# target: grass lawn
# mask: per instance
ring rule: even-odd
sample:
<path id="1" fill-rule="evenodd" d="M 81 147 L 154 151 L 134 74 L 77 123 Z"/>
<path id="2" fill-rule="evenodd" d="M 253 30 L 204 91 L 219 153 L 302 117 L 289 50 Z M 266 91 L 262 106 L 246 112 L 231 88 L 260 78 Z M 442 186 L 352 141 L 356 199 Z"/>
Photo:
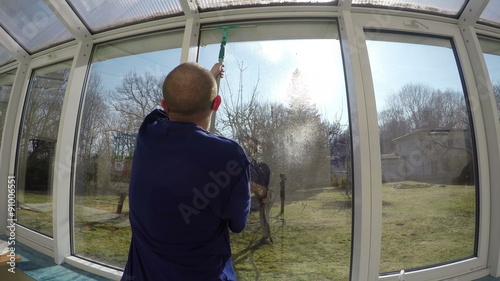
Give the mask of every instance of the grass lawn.
<path id="1" fill-rule="evenodd" d="M 258 212 L 252 212 L 247 229 L 243 233 L 231 235 L 231 240 L 233 255 L 233 261 L 239 280 L 348 280 L 350 265 L 351 233 L 351 203 L 343 192 L 336 191 L 331 188 L 320 188 L 312 190 L 299 191 L 289 196 L 296 198 L 285 205 L 285 216 L 277 217 L 279 210 L 279 205 L 277 201 L 271 211 L 271 231 L 273 238 L 273 244 L 260 244 L 261 233 Z"/>
<path id="2" fill-rule="evenodd" d="M 53 235 L 52 210 L 51 204 L 52 200 L 51 196 L 45 194 L 29 193 L 25 192 L 22 197 L 18 197 L 19 202 L 26 204 L 45 204 L 49 206 L 43 212 L 37 211 L 24 208 L 18 209 L 16 212 L 17 219 L 19 223 L 29 228 L 33 229 L 46 235 L 52 237 Z"/>
<path id="3" fill-rule="evenodd" d="M 402 269 L 416 268 L 456 260 L 462 258 L 474 256 L 475 222 L 475 186 L 427 185 L 411 182 L 404 183 L 398 183 L 400 188 L 395 188 L 395 184 L 383 184 L 383 205 L 381 259 L 380 272 L 400 271 Z"/>
<path id="4" fill-rule="evenodd" d="M 275 195 L 275 202 L 271 212 L 270 225 L 274 243 L 262 243 L 260 238 L 262 234 L 257 210 L 251 213 L 246 230 L 238 234 L 231 234 L 233 261 L 239 280 L 348 280 L 350 268 L 352 213 L 350 200 L 345 194 L 330 187 L 293 191 L 288 192 L 284 215 L 279 216 L 279 195 Z M 454 186 L 424 185 L 413 182 L 383 184 L 383 195 L 381 272 L 397 271 L 446 262 L 474 255 L 475 215 L 475 191 L 473 186 Z M 75 201 L 75 212 L 74 239 L 76 254 L 104 263 L 123 268 L 126 262 L 131 234 L 130 227 L 124 224 L 129 211 L 127 199 L 121 216 L 105 220 L 92 220 L 88 211 L 114 214 L 119 196 L 76 196 Z M 36 213 L 32 222 L 27 210 L 19 210 L 24 223 L 44 222 L 52 227 L 50 213 Z M 37 195 L 32 196 L 25 194 L 25 202 L 47 202 Z"/>
<path id="5" fill-rule="evenodd" d="M 75 199 L 75 221 L 74 225 L 75 241 L 75 254 L 120 268 L 124 268 L 127 260 L 131 236 L 131 228 L 123 223 L 128 220 L 129 207 L 128 206 L 128 200 L 125 200 L 121 215 L 111 219 L 106 220 L 102 219 L 89 219 L 89 210 L 101 210 L 115 215 L 118 201 L 118 196 L 77 196 Z"/>

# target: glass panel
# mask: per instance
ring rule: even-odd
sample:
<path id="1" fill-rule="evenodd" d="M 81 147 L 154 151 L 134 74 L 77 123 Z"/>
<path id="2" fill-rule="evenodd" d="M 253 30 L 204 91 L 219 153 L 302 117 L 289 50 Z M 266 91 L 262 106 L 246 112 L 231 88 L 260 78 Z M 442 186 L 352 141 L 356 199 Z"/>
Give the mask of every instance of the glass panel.
<path id="1" fill-rule="evenodd" d="M 498 112 L 500 113 L 500 40 L 487 37 L 479 37 L 479 41 L 483 51 L 484 57 L 493 87 L 493 91 L 497 107 Z"/>
<path id="2" fill-rule="evenodd" d="M 465 5 L 467 1 L 465 0 L 442 0 L 438 1 L 432 0 L 395 0 L 397 1 L 389 0 L 353 0 L 352 3 L 353 6 L 368 6 L 385 7 L 391 9 L 415 10 L 429 13 L 446 15 L 457 16 L 461 11 Z"/>
<path id="3" fill-rule="evenodd" d="M 25 102 L 18 143 L 17 159 L 17 197 L 18 201 L 17 222 L 25 226 L 52 237 L 52 178 L 54 166 L 55 147 L 57 142 L 58 129 L 64 96 L 71 65 L 71 61 L 61 63 L 38 69 L 33 72 Z"/>
<path id="4" fill-rule="evenodd" d="M 401 42 L 367 41 L 377 105 L 382 160 L 382 238 L 380 271 L 384 273 L 426 267 L 458 260 L 474 256 L 476 244 L 476 198 L 475 153 L 472 127 L 465 95 L 451 42 L 447 40 L 434 38 L 436 45 L 426 45 L 406 42 L 425 42 L 416 36 L 410 41 L 401 36 Z M 378 39 L 376 33 L 366 33 L 369 38 Z"/>
<path id="5" fill-rule="evenodd" d="M 197 0 L 198 4 L 201 10 L 209 9 L 213 9 L 237 7 L 256 6 L 264 6 L 280 4 L 292 4 L 296 3 L 313 4 L 323 3 L 324 4 L 328 3 L 329 4 L 337 4 L 339 0 L 268 0 L 264 1 L 258 0 L 248 0 L 244 1 L 234 0 Z"/>
<path id="6" fill-rule="evenodd" d="M 158 105 L 162 97 L 161 88 L 165 75 L 179 64 L 181 51 L 182 33 L 171 33 L 152 35 L 99 45 L 95 48 L 80 120 L 75 176 L 74 199 L 74 254 L 118 267 L 123 268 L 127 260 L 131 234 L 128 216 L 129 212 L 127 196 L 131 165 L 137 131 L 145 116 Z"/>
<path id="7" fill-rule="evenodd" d="M 338 38 L 332 39 L 338 30 L 335 24 L 287 24 L 280 25 L 259 25 L 255 28 L 231 30 L 231 38 L 242 38 L 249 41 L 241 42 L 229 41 L 226 47 L 225 77 L 221 79 L 220 88 L 223 104 L 217 113 L 215 130 L 220 134 L 239 141 L 252 159 L 252 209 L 246 229 L 240 234 L 231 234 L 232 260 L 239 280 L 349 280 L 352 219 L 350 132 L 341 52 Z M 204 31 L 201 37 L 200 63 L 209 66 L 217 60 L 220 44 L 210 37 L 221 38 L 222 31 L 212 32 Z M 267 33 L 277 29 L 282 30 L 279 37 L 284 40 L 258 41 L 249 38 L 268 37 Z M 284 39 L 288 36 L 312 38 L 316 39 Z M 270 171 L 258 167 L 268 167 Z"/>
<path id="8" fill-rule="evenodd" d="M 5 73 L 0 74 L 0 149 L 1 147 L 1 142 L 4 125 L 5 120 L 7 113 L 7 109 L 9 101 L 14 80 L 16 73 L 16 69 Z"/>
<path id="9" fill-rule="evenodd" d="M 500 0 L 490 0 L 490 1 L 483 12 L 480 17 L 479 22 L 488 24 L 496 26 L 500 26 Z"/>
<path id="10" fill-rule="evenodd" d="M 140 22 L 147 21 L 168 16 L 182 14 L 182 9 L 178 0 L 143 0 L 139 1 L 135 0 L 108 1 L 104 0 L 66 0 L 68 2 L 92 32 L 97 32 L 117 27 Z"/>
<path id="11" fill-rule="evenodd" d="M 45 3 L 43 0 L 17 0 L 15 1 L 4 1 L 0 10 L 0 25 L 21 45 L 29 52 L 33 53 L 42 49 L 68 41 L 74 38 Z"/>
<path id="12" fill-rule="evenodd" d="M 13 60 L 13 58 L 11 54 L 6 50 L 0 46 L 0 66 L 1 66 Z"/>

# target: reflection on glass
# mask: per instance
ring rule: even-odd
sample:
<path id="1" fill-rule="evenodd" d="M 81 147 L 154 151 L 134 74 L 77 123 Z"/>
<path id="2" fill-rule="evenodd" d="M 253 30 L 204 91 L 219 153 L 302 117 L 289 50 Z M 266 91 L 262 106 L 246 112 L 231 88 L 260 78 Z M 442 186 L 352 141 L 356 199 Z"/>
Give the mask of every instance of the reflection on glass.
<path id="1" fill-rule="evenodd" d="M 495 26 L 499 26 L 500 24 L 500 15 L 498 12 L 500 9 L 500 0 L 490 0 L 488 4 L 481 15 L 479 19 L 479 22 L 490 24 Z"/>
<path id="2" fill-rule="evenodd" d="M 18 42 L 29 52 L 33 53 L 45 48 L 69 41 L 73 38 L 71 34 L 65 27 L 56 15 L 43 0 L 18 0 L 16 1 L 2 1 L 2 9 L 0 9 L 0 25 Z"/>
<path id="3" fill-rule="evenodd" d="M 437 45 L 425 45 L 377 41 L 367 41 L 374 82 L 379 124 L 382 161 L 383 195 L 381 273 L 431 266 L 475 256 L 476 200 L 475 157 L 472 131 L 466 100 L 451 43 L 443 39 L 434 41 Z"/>
<path id="4" fill-rule="evenodd" d="M 140 22 L 171 15 L 177 15 L 182 13 L 182 8 L 178 0 L 146 0 L 136 1 L 132 0 L 112 1 L 92 1 L 68 0 L 68 2 L 92 32 L 98 32 L 112 28 Z"/>
<path id="5" fill-rule="evenodd" d="M 127 198 L 131 167 L 131 162 L 134 150 L 137 131 L 145 116 L 157 106 L 162 97 L 161 88 L 165 75 L 178 65 L 180 54 L 180 48 L 161 51 L 166 41 L 183 42 L 178 36 L 164 36 L 153 35 L 124 41 L 99 45 L 94 52 L 93 59 L 87 85 L 79 127 L 74 194 L 74 254 L 121 268 L 125 266 L 129 249 L 131 233 L 128 217 L 129 210 Z"/>
<path id="6" fill-rule="evenodd" d="M 0 47 L 0 66 L 1 66 L 13 60 L 13 56 L 5 49 L 1 46 Z"/>
<path id="7" fill-rule="evenodd" d="M 7 109 L 12 88 L 16 72 L 17 71 L 13 70 L 2 74 L 0 74 L 0 149 L 1 147 L 1 142 L 3 131 L 5 119 L 7 115 Z"/>
<path id="8" fill-rule="evenodd" d="M 239 280 L 348 280 L 350 267 L 351 233 L 351 213 L 350 135 L 339 41 L 333 39 L 315 40 L 258 41 L 239 43 L 228 43 L 225 76 L 221 81 L 220 94 L 224 103 L 217 113 L 215 132 L 240 142 L 252 160 L 251 173 L 252 208 L 247 227 L 243 233 L 231 235 L 232 259 Z M 219 44 L 209 44 L 201 49 L 199 58 L 202 64 L 209 65 L 217 59 Z"/>
<path id="9" fill-rule="evenodd" d="M 352 3 L 353 6 L 357 5 L 364 6 L 381 6 L 396 9 L 406 9 L 424 11 L 432 13 L 437 13 L 447 15 L 458 15 L 458 14 L 467 2 L 466 0 L 443 0 L 439 1 L 427 0 L 353 0 Z"/>
<path id="10" fill-rule="evenodd" d="M 500 113 L 500 40 L 487 37 L 480 37 L 479 40 L 487 67 L 493 88 L 493 92 L 497 109 Z"/>
<path id="11" fill-rule="evenodd" d="M 304 3 L 308 4 L 315 3 L 324 3 L 324 4 L 328 3 L 329 5 L 336 4 L 339 0 L 280 0 L 260 1 L 256 0 L 250 1 L 224 0 L 201 0 L 197 2 L 201 9 L 225 8 L 232 7 L 258 6 L 263 5 L 289 4 Z"/>
<path id="12" fill-rule="evenodd" d="M 54 165 L 55 147 L 57 140 L 58 130 L 63 101 L 70 69 L 71 61 L 65 62 L 35 70 L 31 78 L 27 96 L 25 102 L 18 143 L 17 160 L 17 197 L 18 201 L 17 222 L 27 227 L 49 236 L 53 234 L 52 223 L 52 180 Z"/>

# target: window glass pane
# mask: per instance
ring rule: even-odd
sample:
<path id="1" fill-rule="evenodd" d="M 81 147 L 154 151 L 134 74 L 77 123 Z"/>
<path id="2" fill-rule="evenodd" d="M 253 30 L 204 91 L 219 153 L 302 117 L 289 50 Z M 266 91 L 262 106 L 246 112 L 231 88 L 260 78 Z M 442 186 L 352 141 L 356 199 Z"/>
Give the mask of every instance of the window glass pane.
<path id="1" fill-rule="evenodd" d="M 127 260 L 131 234 L 128 216 L 128 187 L 132 157 L 135 145 L 137 131 L 145 116 L 158 105 L 162 97 L 161 88 L 165 75 L 179 64 L 181 51 L 182 33 L 170 33 L 144 36 L 100 45 L 95 48 L 87 84 L 79 126 L 74 193 L 74 254 L 121 268 L 125 266 Z"/>
<path id="2" fill-rule="evenodd" d="M 261 6 L 281 4 L 291 4 L 300 3 L 309 4 L 328 3 L 329 5 L 338 3 L 338 0 L 270 0 L 264 1 L 254 0 L 248 1 L 226 0 L 197 0 L 199 7 L 203 10 L 207 9 L 222 8 L 238 7 L 253 6 Z"/>
<path id="3" fill-rule="evenodd" d="M 6 50 L 0 46 L 0 66 L 1 66 L 13 60 L 13 58 L 11 54 Z"/>
<path id="4" fill-rule="evenodd" d="M 0 149 L 1 147 L 1 140 L 3 132 L 4 124 L 7 113 L 7 109 L 15 76 L 17 71 L 13 70 L 5 73 L 0 74 Z"/>
<path id="5" fill-rule="evenodd" d="M 414 10 L 438 14 L 446 15 L 457 16 L 465 5 L 467 1 L 463 0 L 442 0 L 438 1 L 430 0 L 399 0 L 395 1 L 391 0 L 353 0 L 352 3 L 353 6 L 372 6 L 385 7 L 391 9 L 395 9 Z"/>
<path id="6" fill-rule="evenodd" d="M 217 133 L 239 141 L 252 159 L 252 209 L 246 229 L 241 234 L 231 234 L 232 260 L 239 280 L 348 280 L 350 267 L 352 215 L 351 206 L 351 152 L 349 123 L 341 52 L 335 24 L 288 24 L 258 25 L 254 28 L 230 30 L 230 38 L 241 38 L 248 41 L 229 41 L 226 48 L 225 77 L 220 81 L 223 104 L 217 113 L 215 129 Z M 222 30 L 212 32 L 202 32 L 201 40 L 200 61 L 203 65 L 211 65 L 217 60 Z M 282 40 L 260 41 L 247 38 L 268 37 L 276 29 L 283 30 L 279 35 Z M 286 39 L 287 35 L 294 38 L 317 38 L 313 39 Z M 269 170 L 259 168 L 268 166 Z"/>
<path id="7" fill-rule="evenodd" d="M 15 1 L 4 1 L 0 10 L 0 25 L 21 45 L 29 52 L 33 53 L 42 49 L 71 40 L 72 36 L 69 32 L 45 3 L 43 0 L 17 0 Z"/>
<path id="8" fill-rule="evenodd" d="M 401 42 L 367 41 L 377 106 L 382 160 L 382 237 L 380 269 L 382 273 L 413 269 L 435 265 L 475 256 L 476 206 L 475 149 L 467 102 L 451 42 L 445 39 L 434 45 L 408 43 L 401 36 Z M 368 33 L 369 38 L 377 39 L 378 34 Z M 415 36 L 411 42 L 426 41 Z"/>
<path id="9" fill-rule="evenodd" d="M 480 17 L 479 22 L 484 23 L 485 23 L 496 26 L 500 26 L 500 0 L 490 0 L 490 1 L 483 12 Z"/>
<path id="10" fill-rule="evenodd" d="M 17 222 L 27 227 L 49 236 L 53 234 L 52 223 L 52 180 L 54 165 L 55 148 L 57 141 L 58 130 L 63 101 L 71 65 L 71 60 L 58 64 L 38 69 L 33 72 L 24 106 L 17 151 L 17 197 L 18 201 Z"/>
<path id="11" fill-rule="evenodd" d="M 182 13 L 182 9 L 178 0 L 143 0 L 139 1 L 133 0 L 109 1 L 103 0 L 66 0 L 68 2 L 92 32 L 98 32 L 120 26 L 161 18 L 172 15 L 177 15 Z"/>
<path id="12" fill-rule="evenodd" d="M 484 57 L 493 87 L 493 91 L 498 112 L 500 112 L 500 40 L 487 37 L 479 37 L 479 41 L 482 48 Z"/>

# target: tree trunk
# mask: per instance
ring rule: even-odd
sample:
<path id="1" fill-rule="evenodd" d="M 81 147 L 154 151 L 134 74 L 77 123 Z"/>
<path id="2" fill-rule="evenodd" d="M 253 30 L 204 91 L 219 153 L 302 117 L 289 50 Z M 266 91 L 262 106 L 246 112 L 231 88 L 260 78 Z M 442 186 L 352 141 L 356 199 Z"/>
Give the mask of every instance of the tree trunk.
<path id="1" fill-rule="evenodd" d="M 125 199 L 127 195 L 126 193 L 121 193 L 119 199 L 116 211 L 116 214 L 121 214 Z"/>
<path id="2" fill-rule="evenodd" d="M 270 226 L 269 222 L 270 214 L 270 210 L 273 203 L 271 197 L 270 199 L 270 194 L 265 187 L 254 182 L 251 182 L 251 189 L 254 193 L 258 201 L 259 205 L 258 207 L 260 222 L 263 234 L 262 241 L 273 242 L 272 240 Z"/>

